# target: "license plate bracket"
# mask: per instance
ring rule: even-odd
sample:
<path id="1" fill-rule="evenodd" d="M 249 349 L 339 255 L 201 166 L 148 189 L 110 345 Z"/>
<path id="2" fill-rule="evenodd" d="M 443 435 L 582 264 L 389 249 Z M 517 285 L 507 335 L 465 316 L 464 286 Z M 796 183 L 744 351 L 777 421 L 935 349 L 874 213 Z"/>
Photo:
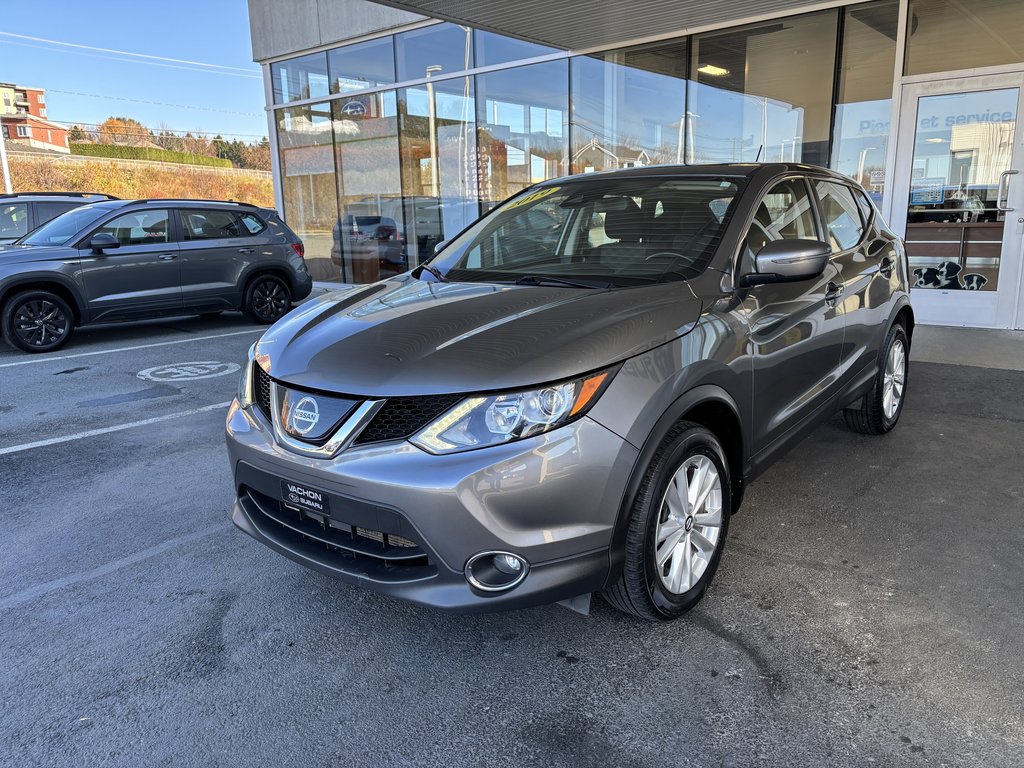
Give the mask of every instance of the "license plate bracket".
<path id="1" fill-rule="evenodd" d="M 329 516 L 330 512 L 328 496 L 325 491 L 292 481 L 281 480 L 281 497 L 284 504 L 293 509 L 312 512 L 320 515 Z"/>

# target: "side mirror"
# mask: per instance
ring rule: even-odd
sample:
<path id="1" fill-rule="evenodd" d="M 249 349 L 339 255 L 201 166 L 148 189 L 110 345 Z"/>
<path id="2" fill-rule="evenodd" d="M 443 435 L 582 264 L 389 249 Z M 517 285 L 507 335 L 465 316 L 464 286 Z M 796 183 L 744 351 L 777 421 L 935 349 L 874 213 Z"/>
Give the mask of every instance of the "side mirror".
<path id="1" fill-rule="evenodd" d="M 796 282 L 806 280 L 819 276 L 824 270 L 831 255 L 831 246 L 818 240 L 795 239 L 785 239 L 768 242 L 755 256 L 755 272 L 743 276 L 740 281 L 742 288 L 769 283 Z"/>
<path id="2" fill-rule="evenodd" d="M 433 251 L 435 255 L 437 254 L 447 246 L 448 242 L 449 241 L 443 240 L 435 244 Z"/>
<path id="3" fill-rule="evenodd" d="M 112 235 L 103 233 L 99 233 L 92 236 L 89 242 L 89 246 L 94 254 L 101 255 L 105 249 L 120 248 L 120 242 Z"/>

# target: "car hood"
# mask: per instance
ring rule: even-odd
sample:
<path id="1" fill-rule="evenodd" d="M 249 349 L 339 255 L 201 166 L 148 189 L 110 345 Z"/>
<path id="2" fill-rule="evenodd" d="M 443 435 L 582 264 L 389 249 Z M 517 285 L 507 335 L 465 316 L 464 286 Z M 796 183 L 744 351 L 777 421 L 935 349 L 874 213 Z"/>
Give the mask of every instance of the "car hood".
<path id="1" fill-rule="evenodd" d="M 39 246 L 17 245 L 10 243 L 2 243 L 0 247 L 0 263 L 28 262 L 43 261 L 57 259 L 78 258 L 79 254 L 77 250 L 61 246 Z"/>
<path id="2" fill-rule="evenodd" d="M 380 283 L 327 294 L 302 306 L 268 330 L 258 343 L 257 358 L 273 377 L 300 387 L 364 396 L 392 396 L 474 392 L 533 386 L 593 371 L 651 349 L 689 331 L 699 316 L 702 305 L 685 282 L 606 290 L 465 283 L 422 282 L 406 275 Z"/>

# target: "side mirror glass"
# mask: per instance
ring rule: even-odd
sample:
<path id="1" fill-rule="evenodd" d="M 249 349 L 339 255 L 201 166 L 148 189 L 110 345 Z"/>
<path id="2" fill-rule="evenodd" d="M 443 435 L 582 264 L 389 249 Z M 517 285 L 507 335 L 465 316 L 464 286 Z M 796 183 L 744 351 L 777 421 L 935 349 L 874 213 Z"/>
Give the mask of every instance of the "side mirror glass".
<path id="1" fill-rule="evenodd" d="M 92 236 L 89 242 L 89 246 L 94 254 L 102 254 L 105 249 L 120 248 L 120 242 L 112 235 L 104 233 L 100 233 Z"/>
<path id="2" fill-rule="evenodd" d="M 816 240 L 794 239 L 783 239 L 767 243 L 755 256 L 755 272 L 744 276 L 741 280 L 741 284 L 746 287 L 767 283 L 796 282 L 811 279 L 822 274 L 831 255 L 831 247 L 826 243 Z"/>
<path id="3" fill-rule="evenodd" d="M 433 251 L 435 255 L 439 253 L 447 246 L 448 242 L 449 241 L 443 240 L 435 244 Z"/>

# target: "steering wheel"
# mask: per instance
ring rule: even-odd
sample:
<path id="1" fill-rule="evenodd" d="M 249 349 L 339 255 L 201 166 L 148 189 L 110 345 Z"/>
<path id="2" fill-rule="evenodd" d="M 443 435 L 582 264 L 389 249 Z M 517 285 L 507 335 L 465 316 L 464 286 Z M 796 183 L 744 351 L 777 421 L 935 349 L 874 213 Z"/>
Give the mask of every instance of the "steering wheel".
<path id="1" fill-rule="evenodd" d="M 645 262 L 650 261 L 656 259 L 660 257 L 670 257 L 674 259 L 682 258 L 682 254 L 676 252 L 668 251 L 661 251 L 650 255 L 645 258 Z"/>

